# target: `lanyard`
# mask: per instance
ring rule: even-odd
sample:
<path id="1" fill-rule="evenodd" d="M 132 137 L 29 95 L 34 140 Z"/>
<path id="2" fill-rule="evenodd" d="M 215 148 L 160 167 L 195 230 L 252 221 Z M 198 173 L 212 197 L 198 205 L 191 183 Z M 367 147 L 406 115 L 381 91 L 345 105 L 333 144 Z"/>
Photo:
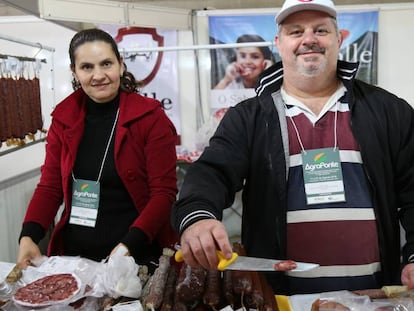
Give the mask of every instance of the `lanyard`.
<path id="1" fill-rule="evenodd" d="M 108 140 L 104 155 L 100 168 L 98 176 L 96 183 L 98 184 L 100 181 L 104 165 L 107 155 L 111 141 L 113 136 L 118 118 L 119 114 L 119 109 L 118 107 L 116 115 L 111 131 L 110 136 Z M 74 181 L 76 181 L 75 177 L 72 170 L 72 177 Z"/>
<path id="2" fill-rule="evenodd" d="M 334 146 L 333 150 L 336 150 L 337 148 L 337 124 L 339 105 L 339 99 L 336 104 L 335 116 L 334 123 Z M 294 121 L 292 116 L 288 115 L 290 116 L 288 116 L 291 121 L 293 126 L 299 143 L 301 147 L 303 153 L 306 154 L 306 150 L 305 149 L 298 129 Z M 286 103 L 284 103 L 285 108 L 286 110 L 288 109 Z"/>
<path id="3" fill-rule="evenodd" d="M 306 203 L 309 205 L 326 203 L 345 202 L 344 184 L 343 181 L 341 164 L 337 142 L 337 122 L 339 106 L 339 102 L 337 100 L 334 123 L 334 145 L 333 150 L 331 148 L 318 148 L 305 150 L 299 131 L 293 119 L 293 117 L 289 116 L 295 130 L 299 142 L 302 149 L 301 157 L 302 161 L 303 178 L 304 182 L 304 188 L 306 196 Z M 285 109 L 287 108 L 285 103 Z"/>

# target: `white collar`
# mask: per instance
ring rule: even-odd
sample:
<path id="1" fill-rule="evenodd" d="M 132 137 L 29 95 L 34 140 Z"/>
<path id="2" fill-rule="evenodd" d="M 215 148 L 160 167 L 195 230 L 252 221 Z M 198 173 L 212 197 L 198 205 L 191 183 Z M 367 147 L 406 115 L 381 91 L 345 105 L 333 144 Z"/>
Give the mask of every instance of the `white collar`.
<path id="1" fill-rule="evenodd" d="M 332 109 L 336 106 L 337 102 L 345 93 L 346 89 L 342 82 L 340 82 L 337 89 L 331 96 L 328 100 L 319 114 L 320 115 L 315 115 L 307 106 L 300 101 L 294 97 L 288 94 L 282 86 L 281 89 L 281 95 L 287 107 L 288 106 L 294 106 L 299 108 L 308 117 L 310 121 L 314 124 L 326 114 L 326 112 Z"/>

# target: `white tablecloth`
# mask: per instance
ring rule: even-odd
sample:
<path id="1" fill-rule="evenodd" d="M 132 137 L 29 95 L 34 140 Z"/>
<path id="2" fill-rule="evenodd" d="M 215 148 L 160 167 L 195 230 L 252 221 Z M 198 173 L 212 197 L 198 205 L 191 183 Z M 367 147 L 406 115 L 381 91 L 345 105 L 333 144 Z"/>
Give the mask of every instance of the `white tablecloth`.
<path id="1" fill-rule="evenodd" d="M 0 262 L 0 281 L 3 281 L 13 268 L 15 264 L 15 263 Z"/>

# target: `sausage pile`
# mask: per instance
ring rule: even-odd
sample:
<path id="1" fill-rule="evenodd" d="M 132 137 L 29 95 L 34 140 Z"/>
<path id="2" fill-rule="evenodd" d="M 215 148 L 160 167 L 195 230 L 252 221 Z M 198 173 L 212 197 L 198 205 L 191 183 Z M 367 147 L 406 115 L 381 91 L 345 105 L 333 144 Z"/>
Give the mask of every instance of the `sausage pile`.
<path id="1" fill-rule="evenodd" d="M 141 299 L 143 307 L 147 310 L 167 311 L 214 310 L 219 310 L 227 306 L 231 306 L 234 310 L 243 307 L 247 309 L 251 308 L 261 311 L 276 311 L 278 310 L 273 290 L 267 282 L 263 274 L 255 271 L 242 271 L 226 270 L 223 272 L 216 270 L 206 270 L 200 267 L 191 267 L 184 263 L 175 263 L 171 257 L 164 254 L 160 258 L 158 267 L 150 277 L 144 286 Z M 245 254 L 244 250 L 241 244 L 235 243 L 233 246 L 234 251 L 241 255 Z"/>

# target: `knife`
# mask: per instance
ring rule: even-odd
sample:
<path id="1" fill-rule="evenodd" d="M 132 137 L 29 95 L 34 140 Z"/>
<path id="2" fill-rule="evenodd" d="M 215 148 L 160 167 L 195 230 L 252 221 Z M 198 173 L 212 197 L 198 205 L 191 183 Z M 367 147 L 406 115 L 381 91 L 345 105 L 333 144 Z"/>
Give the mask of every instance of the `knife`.
<path id="1" fill-rule="evenodd" d="M 219 259 L 217 269 L 221 271 L 226 270 L 262 271 L 278 271 L 277 264 L 284 262 L 284 260 L 269 259 L 263 258 L 252 257 L 244 256 L 240 256 L 233 251 L 231 259 L 226 259 L 221 251 L 217 251 L 217 255 Z M 299 262 L 293 262 L 296 264 L 296 268 L 288 270 L 294 272 L 301 272 L 310 270 L 320 266 L 318 265 L 320 264 Z M 177 250 L 175 254 L 175 259 L 178 263 L 183 261 L 183 256 L 181 250 Z"/>

